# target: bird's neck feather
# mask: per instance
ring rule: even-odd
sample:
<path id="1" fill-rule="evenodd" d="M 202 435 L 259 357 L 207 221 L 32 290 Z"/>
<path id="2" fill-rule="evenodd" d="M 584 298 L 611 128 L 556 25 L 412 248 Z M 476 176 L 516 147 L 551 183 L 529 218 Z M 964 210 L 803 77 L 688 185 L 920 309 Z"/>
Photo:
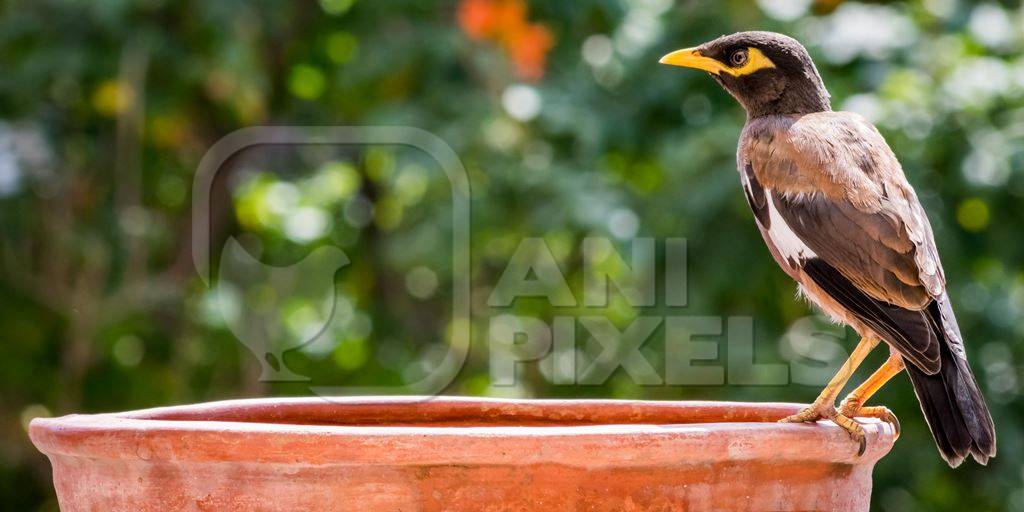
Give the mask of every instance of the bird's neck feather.
<path id="1" fill-rule="evenodd" d="M 786 76 L 784 80 L 772 80 L 767 84 L 768 90 L 753 96 L 746 100 L 740 100 L 750 119 L 770 115 L 795 115 L 831 111 L 830 96 L 820 76 L 815 69 L 808 70 L 802 73 Z"/>

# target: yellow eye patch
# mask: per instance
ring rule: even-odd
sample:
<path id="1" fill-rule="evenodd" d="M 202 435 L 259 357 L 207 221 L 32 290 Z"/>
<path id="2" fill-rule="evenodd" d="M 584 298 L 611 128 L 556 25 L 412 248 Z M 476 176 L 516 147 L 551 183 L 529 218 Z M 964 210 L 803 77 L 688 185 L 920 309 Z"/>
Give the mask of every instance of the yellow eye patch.
<path id="1" fill-rule="evenodd" d="M 669 53 L 660 59 L 660 63 L 699 69 L 716 74 L 726 73 L 737 77 L 750 74 L 762 69 L 775 67 L 774 63 L 757 48 L 751 47 L 747 50 L 747 61 L 738 67 L 729 66 L 718 60 L 704 56 L 697 48 L 689 48 Z"/>
<path id="2" fill-rule="evenodd" d="M 745 63 L 739 67 L 723 66 L 721 70 L 736 77 L 750 74 L 762 69 L 769 68 L 774 68 L 775 64 L 757 48 L 752 47 L 747 49 L 747 59 Z"/>

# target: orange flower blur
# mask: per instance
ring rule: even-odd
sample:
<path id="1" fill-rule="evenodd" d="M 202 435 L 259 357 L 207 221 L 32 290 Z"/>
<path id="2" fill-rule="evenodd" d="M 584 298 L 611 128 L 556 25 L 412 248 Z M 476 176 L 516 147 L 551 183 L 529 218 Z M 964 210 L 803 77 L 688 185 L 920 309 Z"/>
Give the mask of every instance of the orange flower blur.
<path id="1" fill-rule="evenodd" d="M 545 25 L 528 21 L 528 10 L 524 0 L 463 0 L 459 6 L 457 16 L 460 27 L 471 39 L 494 41 L 512 61 L 516 75 L 521 79 L 535 81 L 543 77 L 546 64 L 546 55 L 553 46 L 555 38 Z"/>

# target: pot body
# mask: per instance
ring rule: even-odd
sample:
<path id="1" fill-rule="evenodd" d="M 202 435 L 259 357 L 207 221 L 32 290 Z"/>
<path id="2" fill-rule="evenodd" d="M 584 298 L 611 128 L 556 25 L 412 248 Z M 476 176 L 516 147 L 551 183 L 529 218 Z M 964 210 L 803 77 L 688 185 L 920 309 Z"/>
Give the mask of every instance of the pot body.
<path id="1" fill-rule="evenodd" d="M 236 511 L 501 511 L 850 510 L 868 510 L 873 464 L 891 448 L 895 435 L 891 425 L 863 418 L 869 449 L 857 457 L 858 445 L 830 421 L 809 425 L 779 424 L 774 421 L 799 409 L 796 404 L 763 404 L 686 402 L 493 400 L 444 397 L 412 398 L 332 398 L 244 400 L 111 414 L 69 416 L 32 422 L 32 442 L 51 459 L 60 508 L 65 512 L 199 510 Z"/>

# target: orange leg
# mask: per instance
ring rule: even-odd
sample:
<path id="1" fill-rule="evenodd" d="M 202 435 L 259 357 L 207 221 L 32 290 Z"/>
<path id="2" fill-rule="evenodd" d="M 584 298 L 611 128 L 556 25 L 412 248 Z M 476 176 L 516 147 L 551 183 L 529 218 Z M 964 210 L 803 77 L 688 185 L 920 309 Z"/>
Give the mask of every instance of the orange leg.
<path id="1" fill-rule="evenodd" d="M 847 431 L 860 445 L 859 454 L 863 454 L 866 449 L 866 440 L 863 428 L 849 417 L 839 412 L 835 406 L 836 399 L 857 368 L 863 361 L 873 348 L 877 346 L 879 340 L 871 338 L 862 338 L 847 360 L 813 403 L 803 410 L 796 414 L 780 420 L 780 422 L 814 422 L 824 418 L 832 421 Z"/>
<path id="2" fill-rule="evenodd" d="M 883 406 L 866 407 L 862 405 L 886 383 L 905 368 L 902 358 L 897 354 L 893 353 L 873 374 L 847 396 L 841 403 L 839 410 L 840 414 L 849 417 L 872 417 L 881 419 L 890 423 L 895 427 L 898 437 L 900 430 L 900 424 L 895 415 L 887 408 Z"/>

